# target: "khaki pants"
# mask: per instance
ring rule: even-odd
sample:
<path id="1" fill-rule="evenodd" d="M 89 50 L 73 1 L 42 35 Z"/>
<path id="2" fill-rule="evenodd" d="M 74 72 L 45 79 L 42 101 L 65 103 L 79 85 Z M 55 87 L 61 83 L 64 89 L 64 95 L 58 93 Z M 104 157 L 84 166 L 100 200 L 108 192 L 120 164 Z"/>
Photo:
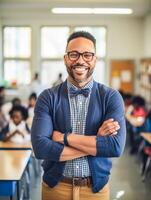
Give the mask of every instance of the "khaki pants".
<path id="1" fill-rule="evenodd" d="M 103 187 L 102 191 L 101 189 L 98 193 L 93 193 L 91 189 L 91 187 L 85 186 L 73 186 L 70 184 L 61 182 L 56 186 L 54 188 L 50 188 L 48 185 L 43 182 L 42 185 L 42 200 L 109 200 L 109 184 L 107 184 Z"/>

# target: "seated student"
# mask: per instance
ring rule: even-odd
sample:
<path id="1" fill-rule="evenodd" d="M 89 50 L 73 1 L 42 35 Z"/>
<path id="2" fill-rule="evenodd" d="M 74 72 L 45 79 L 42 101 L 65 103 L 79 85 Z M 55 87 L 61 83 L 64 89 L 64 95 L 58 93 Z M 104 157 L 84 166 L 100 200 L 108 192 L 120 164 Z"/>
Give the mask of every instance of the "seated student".
<path id="1" fill-rule="evenodd" d="M 123 96 L 124 104 L 125 108 L 125 112 L 129 112 L 131 110 L 130 107 L 132 106 L 132 102 L 133 96 L 131 93 L 125 93 Z"/>
<path id="2" fill-rule="evenodd" d="M 131 125 L 135 127 L 139 127 L 142 126 L 145 120 L 147 113 L 146 107 L 146 103 L 144 98 L 140 96 L 135 96 L 132 98 L 132 102 L 130 106 L 128 107 L 132 107 L 128 109 L 126 113 L 126 117 L 128 121 L 129 121 Z"/>
<path id="3" fill-rule="evenodd" d="M 5 87 L 4 86 L 0 86 L 0 108 L 5 102 Z"/>
<path id="4" fill-rule="evenodd" d="M 144 140 L 144 145 L 142 153 L 141 151 L 142 157 L 142 170 L 141 172 L 143 176 L 144 172 L 146 164 L 148 157 L 149 156 L 151 155 L 151 144 L 149 142 L 145 141 Z M 147 115 L 145 122 L 145 132 L 150 133 L 151 133 L 151 110 L 150 110 Z"/>
<path id="5" fill-rule="evenodd" d="M 0 131 L 6 126 L 7 122 L 6 118 L 1 109 L 1 105 L 0 108 Z"/>
<path id="6" fill-rule="evenodd" d="M 4 103 L 1 108 L 2 110 L 2 112 L 5 116 L 8 122 L 10 118 L 9 111 L 15 106 L 22 105 L 21 99 L 17 97 L 16 97 L 14 98 L 13 98 L 11 102 Z"/>
<path id="7" fill-rule="evenodd" d="M 130 142 L 131 148 L 130 153 L 136 153 L 138 149 L 138 147 L 142 139 L 140 135 L 140 132 L 144 131 L 145 126 L 144 125 L 147 113 L 147 111 L 145 105 L 145 99 L 143 97 L 139 96 L 134 96 L 132 100 L 131 112 L 128 112 L 127 110 L 126 117 L 127 121 L 128 119 L 129 125 L 129 130 Z"/>
<path id="8" fill-rule="evenodd" d="M 37 97 L 36 93 L 32 93 L 29 97 L 28 104 L 28 116 L 27 123 L 31 129 L 31 127 L 32 123 L 34 114 L 34 110 L 36 103 Z"/>
<path id="9" fill-rule="evenodd" d="M 128 93 L 123 93 L 122 95 L 124 102 L 125 111 L 126 121 L 126 127 L 128 132 L 129 128 L 128 130 L 129 126 L 129 121 L 127 120 L 127 116 L 131 115 L 132 109 L 133 111 L 132 101 L 133 97 L 132 94 Z"/>
<path id="10" fill-rule="evenodd" d="M 13 100 L 12 98 L 12 107 L 22 105 L 21 99 L 17 97 L 16 96 Z"/>
<path id="11" fill-rule="evenodd" d="M 16 143 L 23 143 L 29 141 L 30 141 L 30 131 L 27 124 L 25 120 L 27 119 L 28 115 L 27 109 L 25 107 L 18 105 L 13 107 L 10 112 L 10 120 L 8 124 L 3 128 L 0 134 L 0 139 L 4 141 L 10 141 Z"/>
<path id="12" fill-rule="evenodd" d="M 36 93 L 32 93 L 29 97 L 28 106 L 28 113 L 30 117 L 33 117 L 34 113 L 34 109 L 36 104 L 37 97 Z"/>

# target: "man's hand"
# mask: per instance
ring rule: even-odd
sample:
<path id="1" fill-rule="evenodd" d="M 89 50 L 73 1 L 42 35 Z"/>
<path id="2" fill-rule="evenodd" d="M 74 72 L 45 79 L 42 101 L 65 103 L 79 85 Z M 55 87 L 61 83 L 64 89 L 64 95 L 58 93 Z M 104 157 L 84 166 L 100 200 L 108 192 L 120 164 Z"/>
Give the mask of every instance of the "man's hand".
<path id="1" fill-rule="evenodd" d="M 120 127 L 117 121 L 114 121 L 114 119 L 111 119 L 104 121 L 102 125 L 99 129 L 97 135 L 103 136 L 112 135 L 116 135 L 117 134 L 117 130 L 121 129 L 120 128 Z"/>
<path id="2" fill-rule="evenodd" d="M 64 141 L 64 134 L 60 133 L 62 132 L 57 131 L 53 131 L 53 133 L 52 140 L 56 142 L 58 142 L 62 144 L 64 144 L 63 139 Z"/>

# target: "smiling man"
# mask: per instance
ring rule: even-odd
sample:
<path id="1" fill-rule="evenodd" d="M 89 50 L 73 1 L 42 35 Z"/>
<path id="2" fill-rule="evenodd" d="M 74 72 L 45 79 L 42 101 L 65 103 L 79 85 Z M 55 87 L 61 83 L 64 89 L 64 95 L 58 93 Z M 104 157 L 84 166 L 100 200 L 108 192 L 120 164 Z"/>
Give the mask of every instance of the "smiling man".
<path id="1" fill-rule="evenodd" d="M 94 45 L 92 41 L 87 39 L 87 38 L 80 37 L 78 38 L 72 39 L 67 47 L 66 51 L 67 51 L 66 55 L 64 57 L 65 65 L 66 65 L 69 76 L 69 81 L 73 82 L 74 85 L 78 87 L 82 87 L 86 85 L 92 78 L 92 76 L 96 61 L 95 50 Z M 69 39 L 68 42 L 70 39 L 69 37 Z"/>
<path id="2" fill-rule="evenodd" d="M 43 165 L 44 173 L 42 187 L 42 199 L 45 200 L 109 200 L 109 176 L 111 168 L 111 157 L 119 157 L 122 153 L 124 148 L 126 135 L 123 102 L 121 96 L 117 91 L 103 85 L 94 81 L 92 76 L 97 59 L 96 54 L 96 40 L 90 33 L 82 31 L 71 33 L 67 41 L 66 52 L 64 56 L 64 61 L 68 74 L 67 80 L 63 83 L 50 89 L 45 90 L 39 97 L 35 109 L 35 114 L 32 127 L 32 142 L 34 151 L 37 158 L 44 160 Z"/>

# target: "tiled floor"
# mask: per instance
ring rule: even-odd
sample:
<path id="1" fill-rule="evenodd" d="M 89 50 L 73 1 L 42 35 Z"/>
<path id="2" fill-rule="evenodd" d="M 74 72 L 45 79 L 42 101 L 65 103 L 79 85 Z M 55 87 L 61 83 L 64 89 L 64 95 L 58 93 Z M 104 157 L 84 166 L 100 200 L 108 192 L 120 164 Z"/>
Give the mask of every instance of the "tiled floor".
<path id="1" fill-rule="evenodd" d="M 129 149 L 126 149 L 123 156 L 121 158 L 117 159 L 113 159 L 113 168 L 110 182 L 111 194 L 111 200 L 119 200 L 117 199 L 124 200 L 151 200 L 151 177 L 149 176 L 146 181 L 147 182 L 142 182 L 140 174 L 140 170 L 138 162 L 136 158 L 136 156 L 129 155 L 128 150 Z"/>
<path id="2" fill-rule="evenodd" d="M 111 175 L 110 184 L 111 192 L 111 196 L 110 200 L 151 200 L 151 177 L 149 176 L 146 182 L 142 182 L 141 177 L 139 171 L 139 165 L 136 156 L 130 156 L 128 152 L 128 149 L 126 149 L 123 156 L 120 158 L 114 158 L 113 161 L 113 167 Z M 32 193 L 32 200 L 41 200 L 40 195 L 40 179 L 37 179 L 38 183 L 37 181 L 36 187 L 33 188 Z"/>

